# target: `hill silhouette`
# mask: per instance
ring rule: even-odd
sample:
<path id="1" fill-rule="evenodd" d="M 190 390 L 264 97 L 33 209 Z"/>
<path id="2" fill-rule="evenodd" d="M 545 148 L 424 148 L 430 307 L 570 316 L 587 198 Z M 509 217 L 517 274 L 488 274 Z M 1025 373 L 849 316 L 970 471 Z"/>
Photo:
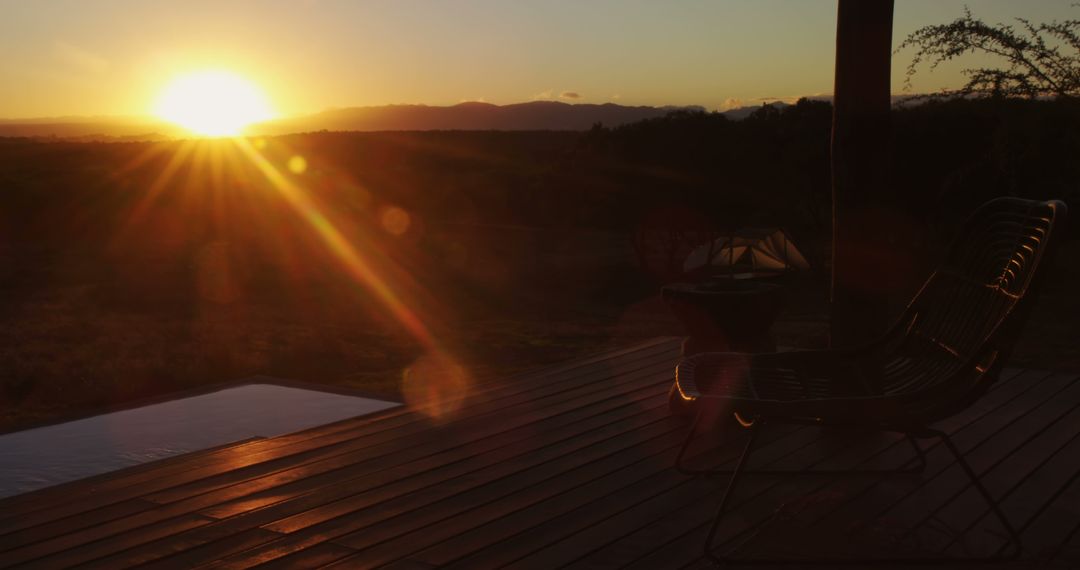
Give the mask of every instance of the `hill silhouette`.
<path id="1" fill-rule="evenodd" d="M 250 135 L 272 135 L 324 131 L 398 131 L 477 130 L 525 131 L 537 130 L 576 131 L 587 130 L 598 123 L 613 127 L 662 116 L 674 110 L 704 110 L 699 107 L 670 107 L 628 106 L 613 104 L 573 104 L 551 101 L 535 101 L 501 106 L 482 102 L 466 102 L 451 106 L 393 105 L 332 109 L 313 114 L 279 119 L 255 125 L 247 129 Z M 12 137 L 82 139 L 98 140 L 139 138 L 149 140 L 185 136 L 179 129 L 151 118 L 125 117 L 69 117 L 49 119 L 0 120 L 0 136 Z"/>
<path id="2" fill-rule="evenodd" d="M 150 117 L 128 116 L 93 116 L 87 117 L 74 116 L 70 117 L 53 117 L 22 119 L 0 119 L 0 137 L 14 137 L 40 139 L 58 139 L 89 142 L 97 141 L 124 140 L 154 141 L 172 138 L 182 135 L 182 130 L 175 126 Z"/>
<path id="3" fill-rule="evenodd" d="M 551 101 L 534 101 L 500 106 L 482 102 L 466 102 L 451 106 L 401 105 L 354 107 L 330 110 L 306 116 L 276 120 L 253 126 L 250 132 L 270 135 L 324 130 L 337 131 L 413 131 L 436 130 L 564 130 L 573 131 L 586 130 L 598 122 L 611 127 L 665 115 L 673 107 L 624 106 L 610 103 L 602 104 L 573 104 Z"/>

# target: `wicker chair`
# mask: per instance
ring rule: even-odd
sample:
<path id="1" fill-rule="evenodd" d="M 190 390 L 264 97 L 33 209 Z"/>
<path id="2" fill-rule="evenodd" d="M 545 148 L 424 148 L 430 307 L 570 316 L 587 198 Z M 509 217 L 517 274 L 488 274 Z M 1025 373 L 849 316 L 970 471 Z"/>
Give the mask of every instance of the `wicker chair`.
<path id="1" fill-rule="evenodd" d="M 1041 202 L 1002 197 L 981 205 L 961 230 L 942 265 L 933 273 L 896 323 L 881 339 L 855 349 L 756 354 L 705 353 L 683 358 L 676 370 L 677 397 L 700 408 L 676 463 L 687 474 L 731 473 L 730 479 L 705 543 L 705 555 L 718 564 L 737 562 L 734 558 L 712 552 L 716 531 L 762 427 L 772 424 L 795 423 L 888 431 L 904 434 L 915 450 L 922 467 L 926 461 L 916 439 L 939 438 L 951 452 L 1007 531 L 1009 539 L 992 557 L 944 560 L 980 562 L 1016 557 L 1021 549 L 1019 535 L 945 432 L 933 429 L 930 424 L 965 409 L 995 383 L 1030 308 L 1031 290 L 1040 262 L 1061 230 L 1067 207 L 1060 201 Z M 749 433 L 747 444 L 733 471 L 698 470 L 685 466 L 686 451 L 698 431 L 706 403 L 732 410 Z M 842 559 L 813 561 L 835 563 L 899 562 L 903 563 L 942 562 L 942 558 Z M 791 560 L 743 559 L 739 563 L 777 563 Z"/>

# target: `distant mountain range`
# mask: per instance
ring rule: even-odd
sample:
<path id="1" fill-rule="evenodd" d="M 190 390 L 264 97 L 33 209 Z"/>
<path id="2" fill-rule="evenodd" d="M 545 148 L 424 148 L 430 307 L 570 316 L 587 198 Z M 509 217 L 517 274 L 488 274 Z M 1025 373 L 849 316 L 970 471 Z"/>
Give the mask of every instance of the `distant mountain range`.
<path id="1" fill-rule="evenodd" d="M 104 117 L 68 117 L 21 119 L 0 119 L 0 137 L 21 137 L 43 139 L 86 140 L 112 140 L 116 141 L 133 140 L 157 140 L 173 138 L 182 134 L 182 130 L 173 125 L 150 118 L 114 116 Z"/>
<path id="2" fill-rule="evenodd" d="M 332 109 L 312 114 L 278 119 L 254 125 L 246 129 L 249 135 L 264 136 L 323 131 L 414 131 L 437 130 L 539 130 L 584 131 L 598 123 L 610 127 L 662 116 L 674 110 L 707 111 L 702 106 L 627 106 L 610 103 L 600 104 L 572 104 L 554 101 L 535 101 L 525 103 L 498 105 L 481 102 L 465 102 L 450 106 L 406 105 L 388 105 Z M 0 119 L 0 137 L 25 137 L 42 139 L 131 141 L 182 138 L 189 136 L 183 129 L 151 117 L 100 116 L 21 119 Z M 722 113 L 731 120 L 743 120 L 765 104 L 782 109 L 790 104 L 777 100 L 758 105 L 733 108 Z M 893 105 L 909 100 L 910 95 L 893 95 Z M 815 96 L 811 99 L 831 101 L 831 96 Z"/>
<path id="3" fill-rule="evenodd" d="M 610 127 L 661 116 L 676 109 L 704 110 L 704 107 L 671 107 L 626 106 L 614 104 L 570 104 L 548 100 L 500 106 L 488 103 L 468 102 L 451 106 L 395 105 L 334 109 L 308 115 L 285 118 L 254 125 L 246 129 L 250 135 L 275 135 L 293 133 L 323 131 L 495 130 L 586 130 L 599 123 Z M 131 117 L 66 117 L 22 120 L 0 120 L 0 136 L 89 140 L 150 140 L 183 137 L 185 132 L 175 126 L 151 118 Z"/>
<path id="4" fill-rule="evenodd" d="M 336 109 L 300 117 L 283 119 L 252 126 L 250 132 L 260 134 L 278 134 L 324 130 L 339 131 L 453 130 L 586 130 L 599 123 L 610 127 L 661 116 L 675 109 L 705 110 L 701 107 L 667 107 L 625 106 L 614 104 L 572 104 L 550 101 L 535 101 L 501 106 L 482 102 L 468 102 L 450 106 L 398 105 Z"/>

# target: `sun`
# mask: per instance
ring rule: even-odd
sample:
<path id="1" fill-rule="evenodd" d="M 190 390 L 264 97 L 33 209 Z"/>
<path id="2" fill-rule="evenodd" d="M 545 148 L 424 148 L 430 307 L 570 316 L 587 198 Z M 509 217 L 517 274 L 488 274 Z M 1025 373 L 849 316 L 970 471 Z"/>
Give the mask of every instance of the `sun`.
<path id="1" fill-rule="evenodd" d="M 266 96 L 260 88 L 250 81 L 232 72 L 221 70 L 208 70 L 189 73 L 176 77 L 164 88 L 153 109 L 155 115 L 165 120 L 178 125 L 197 135 L 217 137 L 240 135 L 249 124 L 272 119 L 275 115 Z"/>

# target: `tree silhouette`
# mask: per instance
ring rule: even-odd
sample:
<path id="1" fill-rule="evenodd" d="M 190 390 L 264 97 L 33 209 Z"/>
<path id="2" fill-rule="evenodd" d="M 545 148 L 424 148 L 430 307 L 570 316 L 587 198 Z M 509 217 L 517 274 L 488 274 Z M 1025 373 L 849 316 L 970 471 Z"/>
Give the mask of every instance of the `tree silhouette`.
<path id="1" fill-rule="evenodd" d="M 995 56 L 1003 60 L 1003 67 L 983 67 L 963 69 L 967 81 L 960 89 L 943 91 L 937 96 L 977 96 L 1034 98 L 1045 97 L 1071 98 L 1080 96 L 1080 18 L 1036 24 L 1017 17 L 1018 27 L 1001 23 L 991 25 L 977 18 L 965 7 L 963 16 L 947 24 L 926 26 L 909 34 L 896 51 L 915 47 L 915 54 L 907 68 L 906 88 L 910 89 L 912 78 L 922 64 L 927 63 L 932 70 L 942 63 L 967 54 L 982 54 Z"/>

